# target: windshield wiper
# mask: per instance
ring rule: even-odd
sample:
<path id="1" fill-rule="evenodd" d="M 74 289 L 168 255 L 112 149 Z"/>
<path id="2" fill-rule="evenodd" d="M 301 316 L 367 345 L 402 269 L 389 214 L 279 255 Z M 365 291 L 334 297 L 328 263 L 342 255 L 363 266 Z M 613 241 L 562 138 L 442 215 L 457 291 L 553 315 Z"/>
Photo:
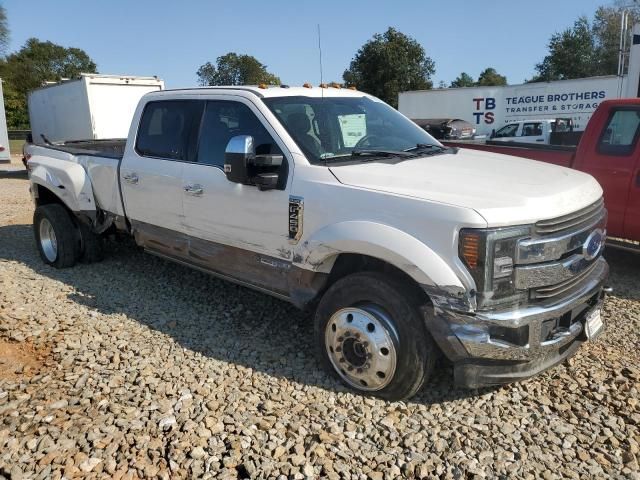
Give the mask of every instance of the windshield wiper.
<path id="1" fill-rule="evenodd" d="M 411 152 L 414 153 L 418 151 L 425 150 L 442 151 L 447 149 L 447 147 L 442 146 L 434 144 L 427 144 L 419 143 L 415 145 L 417 146 L 405 150 L 405 153 Z"/>
<path id="2" fill-rule="evenodd" d="M 368 157 L 367 159 L 363 159 L 360 161 L 370 161 L 376 158 L 398 157 L 407 158 L 415 155 L 406 151 L 402 151 L 381 149 L 355 149 L 349 154 L 339 155 L 327 157 L 321 159 L 325 164 L 327 163 L 345 161 L 358 157 Z"/>
<path id="3" fill-rule="evenodd" d="M 413 155 L 406 151 L 391 150 L 381 149 L 354 149 L 351 154 L 351 156 L 374 156 L 391 157 L 395 156 L 402 157 L 408 157 Z"/>

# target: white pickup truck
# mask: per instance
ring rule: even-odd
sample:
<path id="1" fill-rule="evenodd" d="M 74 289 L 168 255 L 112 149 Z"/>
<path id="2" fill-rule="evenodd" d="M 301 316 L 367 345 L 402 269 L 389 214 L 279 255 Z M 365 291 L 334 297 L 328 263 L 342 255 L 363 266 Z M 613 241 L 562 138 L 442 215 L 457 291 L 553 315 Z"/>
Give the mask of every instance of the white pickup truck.
<path id="1" fill-rule="evenodd" d="M 551 135 L 555 132 L 565 132 L 572 131 L 573 127 L 570 123 L 571 119 L 539 119 L 537 120 L 531 120 L 511 122 L 501 128 L 494 133 L 490 137 L 493 142 L 505 142 L 549 144 L 551 143 Z"/>
<path id="2" fill-rule="evenodd" d="M 603 329 L 600 311 L 608 267 L 602 256 L 606 217 L 600 185 L 588 174 L 543 163 L 465 149 L 446 148 L 397 111 L 370 95 L 347 88 L 221 87 L 162 91 L 145 95 L 137 108 L 127 141 L 79 141 L 56 145 L 29 145 L 27 155 L 32 194 L 35 202 L 34 234 L 43 261 L 60 269 L 100 258 L 101 237 L 112 231 L 127 232 L 148 252 L 273 295 L 301 308 L 315 308 L 315 340 L 322 363 L 352 388 L 392 400 L 413 396 L 428 378 L 441 354 L 453 363 L 456 384 L 473 388 L 525 379 L 564 360 Z"/>

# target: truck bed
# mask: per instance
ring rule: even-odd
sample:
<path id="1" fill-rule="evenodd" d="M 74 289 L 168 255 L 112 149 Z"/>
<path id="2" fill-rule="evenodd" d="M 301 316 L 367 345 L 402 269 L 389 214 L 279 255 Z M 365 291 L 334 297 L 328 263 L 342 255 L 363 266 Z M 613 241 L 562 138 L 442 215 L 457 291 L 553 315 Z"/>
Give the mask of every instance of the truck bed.
<path id="1" fill-rule="evenodd" d="M 117 215 L 123 215 L 124 213 L 120 192 L 118 174 L 118 167 L 123 157 L 126 141 L 125 139 L 111 139 L 107 140 L 91 140 L 69 141 L 50 145 L 36 144 L 27 145 L 26 150 L 32 170 L 44 164 L 49 172 L 55 172 L 59 179 L 68 178 L 69 185 L 64 185 L 66 189 L 71 189 L 74 182 L 82 183 L 78 178 L 78 171 L 74 168 L 74 164 L 81 166 L 84 171 L 81 175 L 88 179 L 96 206 L 105 211 Z"/>
<path id="2" fill-rule="evenodd" d="M 126 143 L 126 139 L 104 139 L 102 140 L 81 140 L 69 141 L 62 143 L 56 143 L 52 145 L 39 145 L 44 147 L 62 151 L 76 155 L 92 155 L 118 159 L 122 159 Z"/>
<path id="3" fill-rule="evenodd" d="M 510 142 L 476 142 L 454 141 L 445 141 L 444 144 L 451 147 L 465 148 L 527 158 L 566 167 L 571 167 L 572 161 L 577 147 L 555 145 L 545 145 Z"/>

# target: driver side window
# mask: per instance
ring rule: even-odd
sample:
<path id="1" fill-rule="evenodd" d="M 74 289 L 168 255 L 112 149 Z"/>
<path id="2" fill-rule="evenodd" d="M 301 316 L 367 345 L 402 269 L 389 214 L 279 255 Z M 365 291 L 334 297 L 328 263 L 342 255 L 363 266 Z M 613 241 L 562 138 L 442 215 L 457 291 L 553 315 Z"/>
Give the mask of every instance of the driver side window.
<path id="1" fill-rule="evenodd" d="M 223 168 L 226 146 L 231 138 L 238 135 L 249 135 L 253 137 L 257 154 L 283 154 L 269 133 L 256 116 L 246 105 L 238 102 L 217 100 L 207 102 L 202 123 L 198 148 L 197 162 Z"/>

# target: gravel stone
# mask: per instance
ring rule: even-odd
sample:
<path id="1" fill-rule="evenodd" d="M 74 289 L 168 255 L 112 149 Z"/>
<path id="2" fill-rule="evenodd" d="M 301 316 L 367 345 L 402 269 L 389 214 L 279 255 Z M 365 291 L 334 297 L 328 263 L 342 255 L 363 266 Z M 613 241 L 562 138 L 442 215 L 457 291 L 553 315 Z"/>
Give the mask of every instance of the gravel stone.
<path id="1" fill-rule="evenodd" d="M 35 248 L 31 225 L 33 210 L 26 179 L 14 173 L 4 175 L 0 164 L 0 477 L 21 478 L 199 478 L 208 479 L 311 478 L 379 480 L 395 478 L 623 478 L 640 479 L 640 255 L 607 249 L 614 293 L 606 298 L 603 313 L 607 331 L 596 341 L 585 343 L 571 360 L 524 383 L 472 391 L 453 388 L 451 367 L 443 365 L 423 391 L 409 401 L 392 403 L 350 392 L 322 370 L 314 357 L 311 316 L 275 299 L 144 254 L 128 240 L 107 239 L 105 261 L 58 271 L 43 264 Z"/>

